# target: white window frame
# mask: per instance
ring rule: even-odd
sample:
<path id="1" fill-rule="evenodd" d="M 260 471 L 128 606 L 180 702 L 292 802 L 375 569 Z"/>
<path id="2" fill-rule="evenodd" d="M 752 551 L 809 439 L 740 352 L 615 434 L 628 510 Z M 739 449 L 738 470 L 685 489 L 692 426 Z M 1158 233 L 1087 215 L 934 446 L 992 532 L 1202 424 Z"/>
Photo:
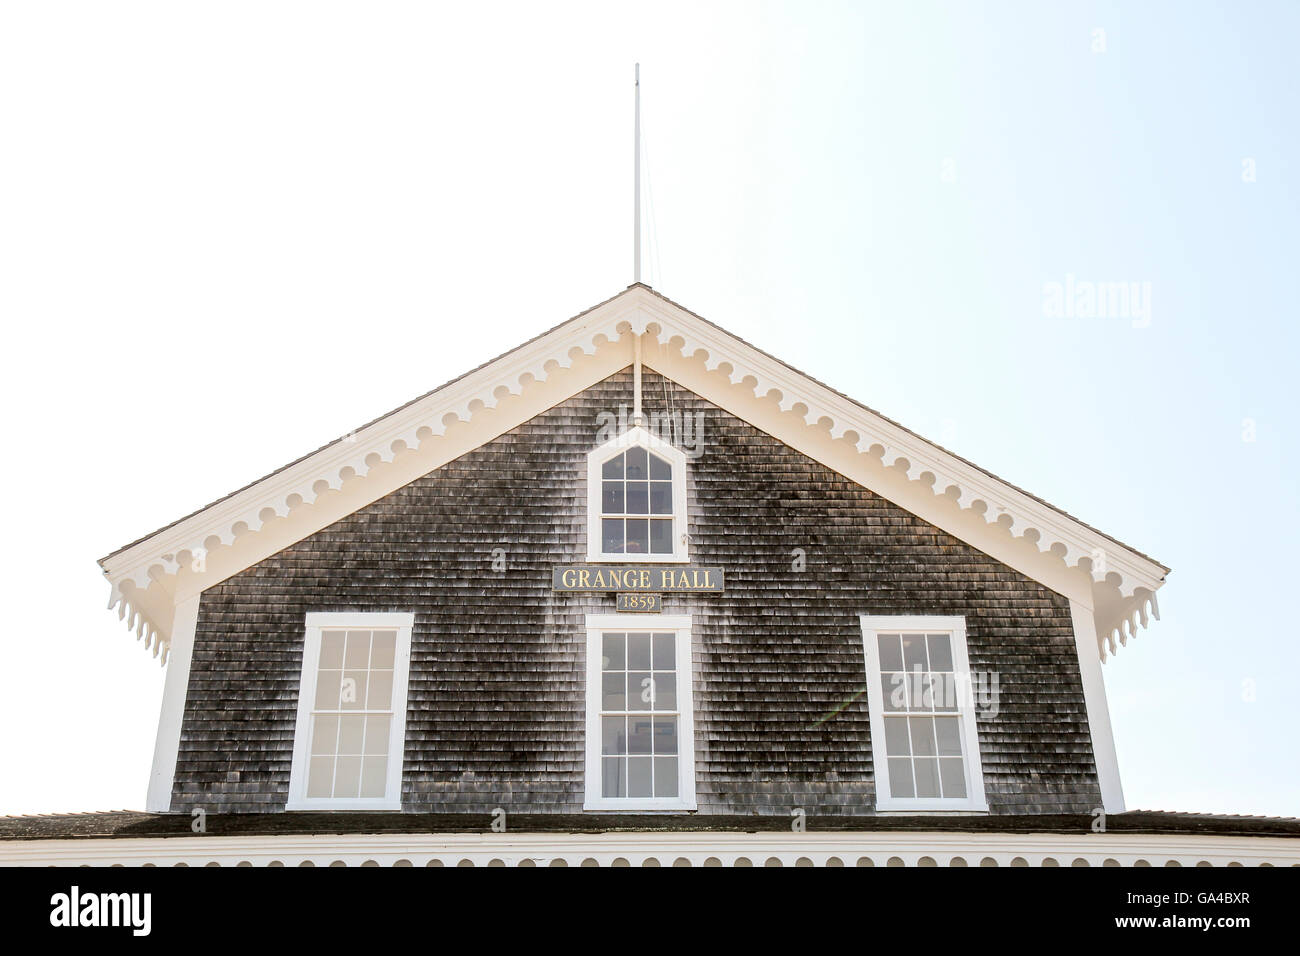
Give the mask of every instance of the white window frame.
<path id="1" fill-rule="evenodd" d="M 967 649 L 965 620 L 964 616 L 881 616 L 860 614 L 866 667 L 873 762 L 875 766 L 876 806 L 877 811 L 936 812 L 987 812 Z M 967 798 L 909 798 L 892 796 L 889 783 L 880 660 L 877 634 L 897 632 L 949 633 L 951 638 L 962 746 Z"/>
<path id="2" fill-rule="evenodd" d="M 400 810 L 411 636 L 415 615 L 408 612 L 311 612 L 306 615 L 304 647 L 287 810 Z M 310 798 L 306 796 L 310 758 L 309 752 L 311 719 L 316 694 L 322 630 L 340 628 L 397 630 L 397 638 L 394 659 L 388 768 L 384 796 L 380 798 Z"/>
<path id="3" fill-rule="evenodd" d="M 587 561 L 594 563 L 680 563 L 689 561 L 686 482 L 687 458 L 685 453 L 642 426 L 635 426 L 589 453 L 587 481 L 588 515 L 587 527 L 588 547 Z M 603 539 L 601 531 L 602 505 L 602 469 L 605 462 L 632 447 L 642 447 L 668 461 L 673 468 L 672 489 L 673 548 L 672 554 L 607 554 L 602 551 Z"/>
<path id="4" fill-rule="evenodd" d="M 586 745 L 584 811 L 695 811 L 696 805 L 694 761 L 692 640 L 690 615 L 615 614 L 611 615 L 588 615 L 586 619 Z M 601 792 L 601 735 L 602 634 L 609 632 L 673 632 L 676 636 L 676 659 L 678 722 L 678 798 L 604 797 Z"/>

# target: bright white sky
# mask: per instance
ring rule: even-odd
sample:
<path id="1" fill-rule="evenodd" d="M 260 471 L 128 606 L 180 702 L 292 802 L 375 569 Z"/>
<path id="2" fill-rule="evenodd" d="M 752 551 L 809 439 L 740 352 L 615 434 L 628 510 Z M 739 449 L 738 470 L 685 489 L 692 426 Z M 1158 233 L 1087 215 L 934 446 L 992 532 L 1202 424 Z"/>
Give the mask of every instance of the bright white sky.
<path id="1" fill-rule="evenodd" d="M 631 72 L 642 62 L 651 284 L 691 309 L 1175 568 L 1160 596 L 1164 619 L 1105 667 L 1129 807 L 1300 815 L 1300 767 L 1294 733 L 1297 627 L 1288 610 L 1297 535 L 1296 444 L 1297 81 L 1295 4 L 562 3 L 0 3 L 0 290 L 7 439 L 4 466 L 7 689 L 0 699 L 0 813 L 143 807 L 164 673 L 105 608 L 108 591 L 94 560 L 618 292 L 631 281 Z M 1044 284 L 1082 281 L 1151 283 L 1151 321 L 1044 316 Z"/>

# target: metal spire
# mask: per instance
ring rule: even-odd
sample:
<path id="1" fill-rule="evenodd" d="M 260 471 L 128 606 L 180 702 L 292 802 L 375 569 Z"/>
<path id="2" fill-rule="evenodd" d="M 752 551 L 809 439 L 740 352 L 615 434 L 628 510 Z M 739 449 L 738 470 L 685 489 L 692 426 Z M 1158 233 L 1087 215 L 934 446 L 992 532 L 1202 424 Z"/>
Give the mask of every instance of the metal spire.
<path id="1" fill-rule="evenodd" d="M 640 193 L 640 109 L 639 62 L 635 66 L 635 120 L 634 157 L 634 283 L 641 283 L 641 216 Z"/>

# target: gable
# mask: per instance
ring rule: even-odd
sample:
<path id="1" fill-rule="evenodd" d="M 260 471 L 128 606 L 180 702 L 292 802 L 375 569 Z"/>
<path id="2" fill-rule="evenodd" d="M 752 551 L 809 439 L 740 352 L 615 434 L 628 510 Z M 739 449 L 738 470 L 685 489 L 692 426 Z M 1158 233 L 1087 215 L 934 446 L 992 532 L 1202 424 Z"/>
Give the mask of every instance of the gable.
<path id="1" fill-rule="evenodd" d="M 171 805 L 249 812 L 283 807 L 288 786 L 305 613 L 338 610 L 415 612 L 402 804 L 406 810 L 579 812 L 583 788 L 583 621 L 612 607 L 612 595 L 551 590 L 551 568 L 586 557 L 587 454 L 600 444 L 607 417 L 631 406 L 631 371 L 622 370 L 516 427 L 206 590 L 199 608 Z M 972 667 L 1000 674 L 999 710 L 980 718 L 986 788 L 992 812 L 1087 812 L 1101 801 L 1068 599 L 657 374 L 646 371 L 643 386 L 647 419 L 694 422 L 687 471 L 692 562 L 726 569 L 724 593 L 664 594 L 664 612 L 692 614 L 697 654 L 696 728 L 701 749 L 695 781 L 702 813 L 785 812 L 792 803 L 814 812 L 871 813 L 876 790 L 858 614 L 958 614 L 966 618 Z"/>
<path id="2" fill-rule="evenodd" d="M 990 555 L 1089 608 L 1096 622 L 1099 653 L 1113 651 L 1158 613 L 1155 596 L 1168 568 L 929 442 L 795 370 L 638 284 L 507 354 L 227 497 L 100 560 L 112 588 L 110 602 L 164 662 L 176 607 L 194 595 L 500 435 L 628 365 L 633 356 L 706 399 Z"/>

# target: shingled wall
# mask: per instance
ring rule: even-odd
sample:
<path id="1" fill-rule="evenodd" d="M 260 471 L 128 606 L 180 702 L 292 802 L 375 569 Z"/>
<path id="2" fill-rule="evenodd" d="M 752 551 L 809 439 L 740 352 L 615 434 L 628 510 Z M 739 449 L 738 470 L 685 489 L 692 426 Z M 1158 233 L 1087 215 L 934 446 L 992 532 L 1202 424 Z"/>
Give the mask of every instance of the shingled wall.
<path id="1" fill-rule="evenodd" d="M 414 611 L 402 806 L 412 812 L 581 812 L 584 782 L 584 615 L 613 612 L 613 596 L 551 592 L 551 566 L 586 561 L 586 454 L 600 443 L 598 414 L 632 405 L 632 373 L 627 369 L 202 594 L 171 810 L 271 811 L 283 809 L 287 798 L 306 612 L 313 611 Z M 725 594 L 664 596 L 664 612 L 693 614 L 697 798 L 701 814 L 872 813 L 874 803 L 873 767 L 859 614 L 965 615 L 971 670 L 998 673 L 999 713 L 977 720 L 987 798 L 993 813 L 1086 813 L 1101 804 L 1067 600 L 647 369 L 643 380 L 646 412 L 704 412 L 702 454 L 689 467 L 688 494 L 691 563 L 725 568 Z M 495 548 L 505 549 L 509 568 L 492 572 Z M 795 548 L 806 552 L 806 569 L 794 571 Z"/>

